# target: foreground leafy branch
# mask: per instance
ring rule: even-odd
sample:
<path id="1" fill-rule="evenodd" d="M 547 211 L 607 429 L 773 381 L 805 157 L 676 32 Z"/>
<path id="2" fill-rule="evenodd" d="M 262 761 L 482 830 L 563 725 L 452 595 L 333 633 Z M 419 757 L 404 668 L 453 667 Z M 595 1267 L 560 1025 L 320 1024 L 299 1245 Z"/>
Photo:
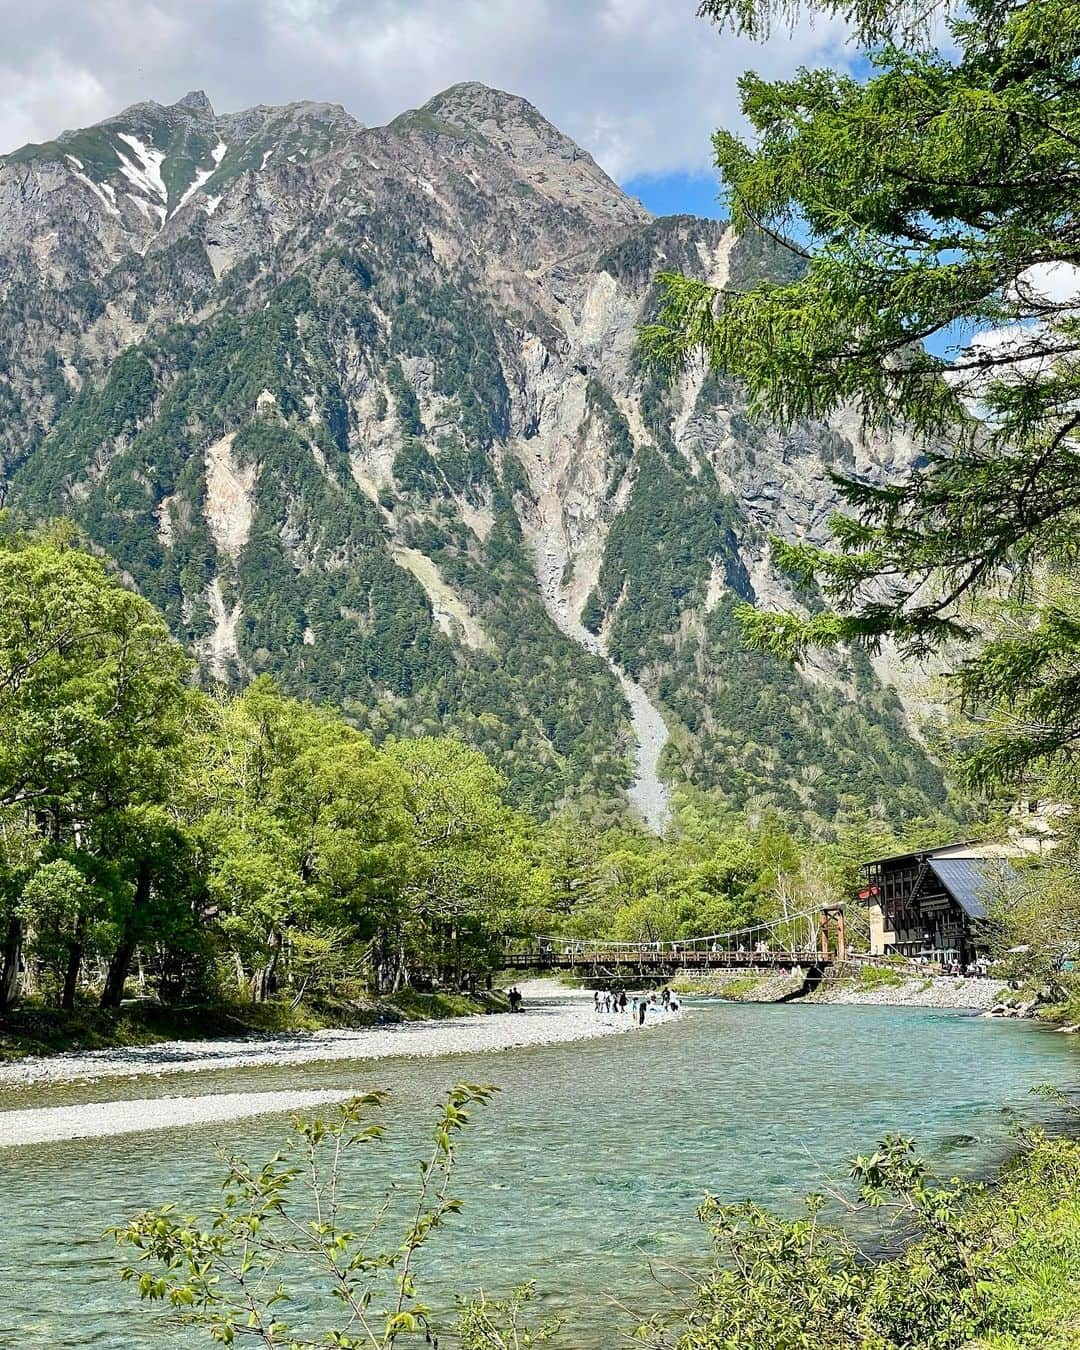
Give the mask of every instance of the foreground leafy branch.
<path id="1" fill-rule="evenodd" d="M 850 1171 L 862 1206 L 890 1211 L 904 1245 L 895 1257 L 870 1261 L 846 1232 L 824 1222 L 825 1195 L 808 1196 L 803 1214 L 795 1219 L 780 1217 L 753 1203 L 729 1205 L 709 1196 L 699 1211 L 713 1241 L 714 1259 L 697 1285 L 690 1311 L 674 1322 L 657 1317 L 637 1328 L 638 1340 L 656 1350 L 893 1350 L 962 1347 L 978 1336 L 1003 1331 L 1016 1333 L 1015 1346 L 1046 1345 L 1034 1308 L 1018 1309 L 1017 1289 L 1044 1281 L 1043 1266 L 1058 1255 L 1058 1223 L 1075 1253 L 1080 1225 L 1080 1147 L 1070 1140 L 1052 1141 L 1036 1132 L 1025 1137 L 1023 1151 L 995 1188 L 934 1176 L 910 1139 L 890 1134 L 873 1153 L 853 1159 Z M 1080 1271 L 1080 1262 L 1073 1256 L 1073 1276 Z"/>
<path id="2" fill-rule="evenodd" d="M 407 1194 L 393 1184 L 371 1214 L 360 1215 L 344 1197 L 342 1185 L 359 1149 L 383 1139 L 384 1127 L 377 1118 L 388 1102 L 387 1092 L 371 1092 L 343 1104 L 331 1117 L 295 1117 L 286 1147 L 260 1169 L 224 1152 L 223 1199 L 205 1221 L 179 1216 L 173 1204 L 146 1211 L 112 1233 L 119 1244 L 137 1251 L 136 1263 L 122 1268 L 121 1277 L 134 1283 L 143 1299 L 167 1303 L 180 1323 L 205 1329 L 218 1344 L 253 1344 L 271 1350 L 305 1350 L 318 1346 L 349 1350 L 389 1350 L 414 1336 L 431 1345 L 435 1327 L 417 1281 L 417 1259 L 433 1236 L 462 1205 L 450 1192 L 457 1138 L 469 1121 L 472 1107 L 488 1103 L 495 1088 L 462 1083 L 448 1093 L 436 1121 L 430 1154 L 419 1166 L 419 1179 L 403 1220 L 400 1213 Z M 530 1292 L 525 1288 L 503 1303 L 480 1298 L 462 1302 L 461 1343 L 468 1350 L 509 1350 L 539 1344 L 555 1329 L 551 1322 L 534 1334 L 526 1328 L 523 1309 Z"/>

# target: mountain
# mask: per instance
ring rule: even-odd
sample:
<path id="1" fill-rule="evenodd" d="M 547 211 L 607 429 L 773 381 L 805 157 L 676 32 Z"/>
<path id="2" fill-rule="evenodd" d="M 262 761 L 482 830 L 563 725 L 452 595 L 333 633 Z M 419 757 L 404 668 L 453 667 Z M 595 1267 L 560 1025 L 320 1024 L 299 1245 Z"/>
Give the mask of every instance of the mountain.
<path id="1" fill-rule="evenodd" d="M 737 284 L 790 275 L 790 258 L 764 237 L 734 240 L 721 222 L 652 216 L 525 100 L 478 84 L 460 84 L 382 127 L 366 128 L 335 105 L 303 103 L 218 116 L 201 92 L 168 106 L 142 102 L 97 125 L 0 157 L 0 479 L 5 504 L 21 519 L 67 514 L 165 614 L 211 678 L 236 683 L 269 671 L 290 691 L 334 702 L 377 737 L 450 728 L 482 747 L 509 777 L 519 800 L 542 812 L 572 801 L 600 810 L 629 797 L 650 825 L 662 824 L 672 784 L 699 788 L 736 807 L 772 805 L 820 828 L 851 802 L 914 815 L 942 803 L 942 775 L 921 744 L 887 675 L 858 653 L 798 672 L 741 648 L 732 609 L 741 598 L 802 604 L 771 565 L 767 533 L 821 539 L 835 502 L 830 468 L 882 477 L 914 453 L 902 439 L 867 438 L 854 418 L 779 430 L 749 418 L 737 388 L 713 374 L 690 372 L 671 389 L 637 358 L 636 327 L 656 310 L 655 272 L 667 268 Z"/>

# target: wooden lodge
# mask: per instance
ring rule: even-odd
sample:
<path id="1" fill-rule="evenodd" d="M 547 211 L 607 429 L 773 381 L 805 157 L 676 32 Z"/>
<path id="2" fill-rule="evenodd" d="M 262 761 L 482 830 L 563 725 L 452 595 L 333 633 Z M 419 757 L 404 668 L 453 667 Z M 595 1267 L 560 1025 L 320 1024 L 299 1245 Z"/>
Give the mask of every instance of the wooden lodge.
<path id="1" fill-rule="evenodd" d="M 868 905 L 871 954 L 897 954 L 965 968 L 989 951 L 988 908 L 995 896 L 1017 878 L 1008 858 L 1025 852 L 1006 845 L 989 845 L 967 842 L 880 859 L 862 865 L 864 884 L 858 897 Z"/>

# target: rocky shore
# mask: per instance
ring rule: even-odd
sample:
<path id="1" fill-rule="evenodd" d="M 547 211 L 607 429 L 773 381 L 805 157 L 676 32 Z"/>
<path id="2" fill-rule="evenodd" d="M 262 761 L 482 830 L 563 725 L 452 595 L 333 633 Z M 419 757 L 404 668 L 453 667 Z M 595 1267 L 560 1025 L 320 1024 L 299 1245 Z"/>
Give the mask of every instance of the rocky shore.
<path id="1" fill-rule="evenodd" d="M 825 979 L 808 998 L 809 1002 L 860 1005 L 898 1006 L 976 1011 L 987 1011 L 1002 999 L 1003 985 L 1001 979 L 959 978 L 943 976 L 901 978 L 897 982 L 868 987 L 862 986 L 857 978 Z"/>
<path id="2" fill-rule="evenodd" d="M 516 1014 L 477 1014 L 464 1017 L 408 1022 L 379 1027 L 260 1036 L 251 1038 L 170 1042 L 25 1059 L 0 1066 L 0 1106 L 4 1088 L 24 1088 L 31 1085 L 150 1075 L 194 1073 L 211 1070 L 416 1056 L 422 1057 L 506 1050 L 529 1046 L 561 1043 L 639 1030 L 626 1015 L 594 1013 L 591 993 L 569 990 L 553 982 L 535 981 L 520 985 L 525 999 L 524 1011 Z M 648 1028 L 674 1019 L 664 1013 L 650 1014 Z M 2 1139 L 4 1115 L 0 1112 L 0 1143 Z"/>
<path id="3" fill-rule="evenodd" d="M 796 1001 L 802 1002 L 935 1008 L 985 1012 L 1001 1005 L 1006 991 L 1001 980 L 934 976 L 908 976 L 885 969 L 868 970 L 849 967 L 840 974 L 826 976 L 814 991 Z M 795 999 L 803 987 L 802 975 L 770 971 L 729 970 L 704 973 L 682 971 L 674 986 L 684 992 L 715 996 L 738 1002 L 780 1002 Z"/>
<path id="4" fill-rule="evenodd" d="M 1062 1023 L 1054 1028 L 1063 1034 L 1080 1034 L 1080 1022 L 1064 1021 L 1061 1014 L 1068 1011 L 1055 1004 L 1051 991 L 1045 988 L 1037 990 L 1002 991 L 1001 997 L 984 1012 L 984 1016 L 999 1018 L 1024 1019 L 1035 1019 Z"/>

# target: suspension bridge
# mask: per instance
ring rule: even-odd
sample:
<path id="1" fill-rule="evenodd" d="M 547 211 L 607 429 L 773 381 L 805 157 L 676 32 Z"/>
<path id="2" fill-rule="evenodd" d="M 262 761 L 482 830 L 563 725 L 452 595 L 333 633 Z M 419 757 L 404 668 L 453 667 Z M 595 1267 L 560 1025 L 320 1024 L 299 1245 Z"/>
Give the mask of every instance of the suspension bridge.
<path id="1" fill-rule="evenodd" d="M 592 977 L 619 977 L 670 978 L 676 970 L 745 969 L 792 969 L 799 967 L 821 973 L 830 965 L 863 958 L 849 949 L 844 907 L 834 904 L 724 932 L 666 941 L 621 942 L 554 935 L 539 935 L 528 948 L 507 952 L 504 961 L 506 969 L 528 971 L 566 971 Z"/>

